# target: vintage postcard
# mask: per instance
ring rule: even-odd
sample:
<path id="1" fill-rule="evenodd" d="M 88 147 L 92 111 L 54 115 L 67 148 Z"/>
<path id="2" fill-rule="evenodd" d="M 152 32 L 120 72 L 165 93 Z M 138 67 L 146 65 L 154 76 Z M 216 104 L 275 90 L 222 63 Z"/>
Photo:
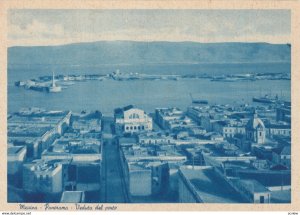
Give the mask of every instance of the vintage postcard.
<path id="1" fill-rule="evenodd" d="M 278 210 L 299 211 L 299 148 L 297 134 L 299 91 L 298 83 L 299 77 L 299 3 L 295 1 L 112 1 L 75 1 L 1 1 L 2 40 L 1 53 L 1 149 L 1 210 L 42 211 L 179 210 Z"/>

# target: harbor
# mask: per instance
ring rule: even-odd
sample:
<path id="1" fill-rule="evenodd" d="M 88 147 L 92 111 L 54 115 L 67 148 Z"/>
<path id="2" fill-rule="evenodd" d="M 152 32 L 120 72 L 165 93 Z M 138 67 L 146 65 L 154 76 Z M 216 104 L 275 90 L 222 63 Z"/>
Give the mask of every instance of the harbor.
<path id="1" fill-rule="evenodd" d="M 54 71 L 52 76 L 42 76 L 28 80 L 16 81 L 14 86 L 21 87 L 31 90 L 43 92 L 49 92 L 51 93 L 60 92 L 64 89 L 77 83 L 75 82 L 94 81 L 103 81 L 107 80 L 122 81 L 176 81 L 184 79 L 190 80 L 197 79 L 206 79 L 215 82 L 251 82 L 263 80 L 290 80 L 290 74 L 284 73 L 268 73 L 246 74 L 226 75 L 216 76 L 204 74 L 192 75 L 163 74 L 147 74 L 135 72 L 129 72 L 123 73 L 119 71 L 121 70 L 117 70 L 114 72 L 103 75 L 96 74 L 70 75 L 54 75 Z"/>

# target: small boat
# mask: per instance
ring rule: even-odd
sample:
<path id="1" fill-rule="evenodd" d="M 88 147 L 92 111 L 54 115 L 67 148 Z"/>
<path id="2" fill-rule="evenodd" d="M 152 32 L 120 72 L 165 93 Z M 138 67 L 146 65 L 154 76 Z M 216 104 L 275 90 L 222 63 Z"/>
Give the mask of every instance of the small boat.
<path id="1" fill-rule="evenodd" d="M 191 100 L 192 98 L 192 103 L 195 104 L 208 104 L 208 101 L 207 100 L 199 99 L 194 99 L 192 96 L 192 94 L 190 94 Z"/>

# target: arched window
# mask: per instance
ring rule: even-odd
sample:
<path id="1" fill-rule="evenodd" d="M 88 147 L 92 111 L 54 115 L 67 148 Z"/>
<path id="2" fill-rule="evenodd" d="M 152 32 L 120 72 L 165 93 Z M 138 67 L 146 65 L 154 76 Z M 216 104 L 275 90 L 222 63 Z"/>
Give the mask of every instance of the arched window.
<path id="1" fill-rule="evenodd" d="M 129 118 L 130 119 L 139 119 L 140 118 L 138 114 L 134 113 L 130 115 Z"/>

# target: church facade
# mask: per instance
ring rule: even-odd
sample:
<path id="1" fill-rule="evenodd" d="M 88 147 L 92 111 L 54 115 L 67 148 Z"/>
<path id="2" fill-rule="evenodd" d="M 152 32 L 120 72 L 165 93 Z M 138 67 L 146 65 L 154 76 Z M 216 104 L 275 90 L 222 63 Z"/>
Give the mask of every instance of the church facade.
<path id="1" fill-rule="evenodd" d="M 251 142 L 255 144 L 264 144 L 265 142 L 266 134 L 266 130 L 265 126 L 263 122 L 258 116 L 256 111 L 254 111 L 253 115 L 249 121 L 246 126 L 246 139 Z"/>

